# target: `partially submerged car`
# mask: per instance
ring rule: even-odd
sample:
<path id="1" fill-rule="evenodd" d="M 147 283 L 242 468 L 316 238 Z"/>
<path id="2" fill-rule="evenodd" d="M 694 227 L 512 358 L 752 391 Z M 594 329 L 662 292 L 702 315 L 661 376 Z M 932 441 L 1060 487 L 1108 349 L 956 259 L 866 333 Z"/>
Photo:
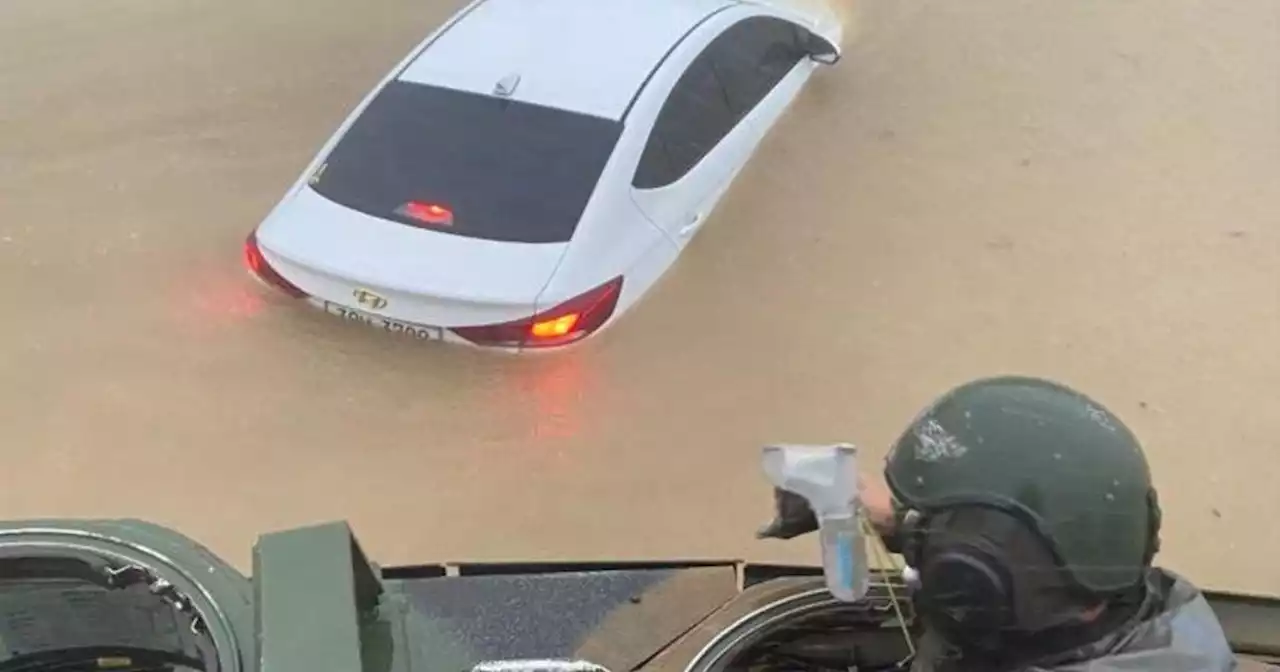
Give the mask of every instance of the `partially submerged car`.
<path id="1" fill-rule="evenodd" d="M 833 600 L 817 567 L 762 565 L 733 561 L 670 561 L 635 563 L 436 564 L 386 568 L 370 563 L 346 524 L 332 523 L 262 535 L 254 549 L 252 578 L 247 578 L 195 542 L 172 530 L 139 521 L 43 520 L 0 522 L 0 670 L 202 670 L 213 672 L 722 672 L 726 670 L 899 669 L 908 659 L 918 626 L 903 585 L 890 575 L 879 575 L 864 599 L 852 603 Z M 1241 670 L 1266 669 L 1265 662 L 1280 662 L 1280 599 L 1210 592 L 1207 596 L 1241 661 Z"/>
<path id="2" fill-rule="evenodd" d="M 359 104 L 244 245 L 246 264 L 265 283 L 345 319 L 425 340 L 442 340 L 510 351 L 569 345 L 605 328 L 639 300 L 670 267 L 816 68 L 839 60 L 840 26 L 824 14 L 806 15 L 770 3 L 740 0 L 475 0 L 421 43 Z"/>

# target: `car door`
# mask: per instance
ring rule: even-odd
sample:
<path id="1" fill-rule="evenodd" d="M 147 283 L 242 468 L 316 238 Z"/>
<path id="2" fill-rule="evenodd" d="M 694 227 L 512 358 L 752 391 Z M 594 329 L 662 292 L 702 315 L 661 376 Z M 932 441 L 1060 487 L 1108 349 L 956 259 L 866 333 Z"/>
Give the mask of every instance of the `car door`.
<path id="1" fill-rule="evenodd" d="M 802 36 L 809 34 L 803 27 L 774 16 L 749 16 L 728 24 L 687 66 L 660 109 L 641 156 L 633 181 L 633 196 L 639 208 L 681 248 L 703 224 L 761 140 L 763 130 L 771 126 L 807 76 L 809 65 Z M 800 73 L 788 82 L 789 89 L 771 95 L 794 72 Z"/>

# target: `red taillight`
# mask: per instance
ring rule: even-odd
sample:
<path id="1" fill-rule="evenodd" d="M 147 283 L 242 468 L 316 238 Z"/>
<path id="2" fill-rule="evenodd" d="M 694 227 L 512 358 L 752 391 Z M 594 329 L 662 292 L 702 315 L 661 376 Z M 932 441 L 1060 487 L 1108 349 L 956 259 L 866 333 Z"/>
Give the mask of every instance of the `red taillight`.
<path id="1" fill-rule="evenodd" d="M 529 329 L 530 338 L 541 339 L 562 337 L 571 333 L 581 318 L 581 313 L 573 312 L 566 315 L 534 322 Z"/>
<path id="2" fill-rule="evenodd" d="M 441 204 L 413 201 L 405 204 L 396 210 L 396 214 L 427 224 L 437 226 L 451 226 L 453 222 L 453 213 L 449 208 Z"/>
<path id="3" fill-rule="evenodd" d="M 457 335 L 479 345 L 510 347 L 552 347 L 566 344 L 580 339 L 596 331 L 612 316 L 620 296 L 623 278 L 619 276 L 605 284 L 526 319 L 494 325 L 452 328 Z"/>
<path id="4" fill-rule="evenodd" d="M 295 298 L 305 298 L 309 295 L 278 274 L 265 259 L 256 240 L 256 232 L 251 232 L 244 242 L 244 258 L 246 267 L 264 282 Z"/>

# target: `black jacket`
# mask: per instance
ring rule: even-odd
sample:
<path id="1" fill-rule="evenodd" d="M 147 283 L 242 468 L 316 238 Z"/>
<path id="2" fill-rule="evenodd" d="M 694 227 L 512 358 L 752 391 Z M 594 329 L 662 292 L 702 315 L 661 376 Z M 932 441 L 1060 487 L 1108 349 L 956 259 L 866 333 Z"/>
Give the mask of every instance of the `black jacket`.
<path id="1" fill-rule="evenodd" d="M 1086 645 L 1015 668 L 1015 672 L 1230 672 L 1236 669 L 1236 660 L 1221 626 L 1206 599 L 1194 585 L 1174 573 L 1153 568 L 1149 574 L 1146 600 L 1133 617 L 1112 632 Z M 955 666 L 941 654 L 940 642 L 926 634 L 920 641 L 912 672 L 949 672 L 953 669 L 968 671 L 966 665 Z"/>

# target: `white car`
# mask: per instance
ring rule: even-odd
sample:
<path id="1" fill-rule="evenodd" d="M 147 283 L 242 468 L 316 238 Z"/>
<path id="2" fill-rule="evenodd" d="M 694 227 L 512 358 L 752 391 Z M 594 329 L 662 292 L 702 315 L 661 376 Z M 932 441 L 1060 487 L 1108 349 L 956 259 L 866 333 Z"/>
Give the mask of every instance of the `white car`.
<path id="1" fill-rule="evenodd" d="M 361 102 L 245 244 L 246 263 L 260 280 L 337 315 L 413 337 L 515 351 L 568 345 L 603 329 L 631 306 L 666 272 L 816 67 L 839 60 L 839 23 L 771 3 L 740 0 L 476 0 L 427 38 Z"/>

